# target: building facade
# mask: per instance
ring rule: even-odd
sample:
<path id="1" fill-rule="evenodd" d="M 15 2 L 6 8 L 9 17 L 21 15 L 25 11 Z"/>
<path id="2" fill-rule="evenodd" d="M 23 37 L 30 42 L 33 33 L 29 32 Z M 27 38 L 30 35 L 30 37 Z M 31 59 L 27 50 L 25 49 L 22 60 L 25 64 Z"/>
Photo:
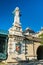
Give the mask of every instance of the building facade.
<path id="1" fill-rule="evenodd" d="M 6 60 L 8 57 L 8 32 L 4 31 L 5 30 L 0 30 L 0 61 Z"/>

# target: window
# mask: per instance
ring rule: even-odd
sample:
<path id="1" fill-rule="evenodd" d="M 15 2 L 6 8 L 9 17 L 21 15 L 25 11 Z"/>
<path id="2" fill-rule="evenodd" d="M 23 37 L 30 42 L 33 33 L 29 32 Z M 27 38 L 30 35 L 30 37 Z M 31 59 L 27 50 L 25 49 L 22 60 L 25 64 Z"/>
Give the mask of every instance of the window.
<path id="1" fill-rule="evenodd" d="M 16 50 L 20 55 L 21 51 L 21 46 L 20 42 L 16 44 Z"/>

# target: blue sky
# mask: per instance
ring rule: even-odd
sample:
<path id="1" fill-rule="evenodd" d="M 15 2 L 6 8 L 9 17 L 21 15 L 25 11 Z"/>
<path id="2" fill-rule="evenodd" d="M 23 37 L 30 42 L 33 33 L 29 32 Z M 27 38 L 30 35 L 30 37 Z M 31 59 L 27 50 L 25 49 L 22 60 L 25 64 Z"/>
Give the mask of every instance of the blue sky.
<path id="1" fill-rule="evenodd" d="M 7 30 L 11 27 L 12 27 L 13 19 L 14 16 L 13 16 L 12 12 L 15 8 L 16 7 L 18 6 L 20 9 L 22 17 L 21 15 L 21 21 L 23 30 L 25 30 L 26 27 L 29 27 L 36 32 L 40 30 L 41 28 L 42 26 L 43 28 L 43 0 L 0 0 L 0 29 Z"/>

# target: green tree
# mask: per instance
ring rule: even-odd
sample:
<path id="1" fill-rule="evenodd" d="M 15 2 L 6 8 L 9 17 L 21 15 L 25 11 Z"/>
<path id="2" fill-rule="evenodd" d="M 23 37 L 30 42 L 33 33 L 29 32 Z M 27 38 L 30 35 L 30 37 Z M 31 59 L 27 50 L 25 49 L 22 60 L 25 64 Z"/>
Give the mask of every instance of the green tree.
<path id="1" fill-rule="evenodd" d="M 39 36 L 41 40 L 41 44 L 43 44 L 43 33 L 39 35 Z"/>

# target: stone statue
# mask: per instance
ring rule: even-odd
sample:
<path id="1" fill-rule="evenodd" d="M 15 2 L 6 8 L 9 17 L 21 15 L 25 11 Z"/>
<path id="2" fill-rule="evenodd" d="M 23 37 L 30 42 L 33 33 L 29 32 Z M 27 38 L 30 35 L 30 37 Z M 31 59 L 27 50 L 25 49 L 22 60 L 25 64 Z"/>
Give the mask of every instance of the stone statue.
<path id="1" fill-rule="evenodd" d="M 14 11 L 13 10 L 13 14 L 15 14 L 14 18 L 14 22 L 13 25 L 15 25 L 15 23 L 21 24 L 20 23 L 20 12 L 19 7 L 16 7 Z"/>

